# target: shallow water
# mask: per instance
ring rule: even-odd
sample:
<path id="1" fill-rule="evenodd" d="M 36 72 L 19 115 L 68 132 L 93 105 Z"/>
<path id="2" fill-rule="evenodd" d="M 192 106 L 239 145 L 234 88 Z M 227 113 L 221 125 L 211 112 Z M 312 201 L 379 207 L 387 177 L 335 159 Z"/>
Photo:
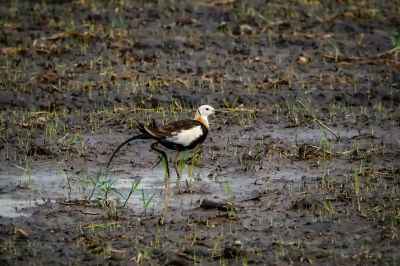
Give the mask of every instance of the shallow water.
<path id="1" fill-rule="evenodd" d="M 31 214 L 23 210 L 26 208 L 37 206 L 38 201 L 28 200 L 13 199 L 8 197 L 6 198 L 0 198 L 0 216 L 5 217 L 13 218 L 21 216 L 28 216 Z"/>
<path id="2" fill-rule="evenodd" d="M 81 183 L 79 181 L 82 177 L 66 172 L 62 172 L 56 164 L 47 163 L 39 166 L 27 173 L 20 173 L 14 167 L 0 173 L 0 187 L 7 191 L 0 199 L 1 208 L 0 215 L 6 217 L 30 216 L 29 212 L 22 210 L 43 203 L 43 198 L 53 200 L 60 198 L 67 199 L 69 194 L 67 176 L 70 180 L 71 188 L 70 199 L 82 199 L 89 196 L 92 186 L 91 184 L 83 191 Z M 134 175 L 117 173 L 119 174 L 110 173 L 110 177 L 116 182 L 112 186 L 126 197 L 128 194 L 134 181 L 140 179 L 140 182 L 136 190 L 129 199 L 128 204 L 134 210 L 143 210 L 143 197 L 145 201 L 154 196 L 149 206 L 155 210 L 159 210 L 162 206 L 164 199 L 164 171 L 161 166 L 153 169 L 144 169 L 136 171 Z M 193 171 L 193 175 L 189 177 L 187 169 L 182 172 L 181 182 L 182 188 L 186 189 L 186 183 L 191 183 L 203 176 L 208 176 L 210 170 L 202 169 L 197 169 Z M 177 197 L 170 197 L 169 206 L 181 206 L 198 199 L 200 197 L 185 193 Z M 170 187 L 170 194 L 177 192 L 175 174 L 171 174 Z M 124 199 L 116 193 L 110 192 L 109 197 L 114 199 L 119 197 L 123 203 Z M 102 192 L 99 190 L 94 195 L 93 200 L 98 196 L 102 196 Z M 202 178 L 202 183 L 204 179 L 208 185 L 212 183 L 208 178 Z M 217 187 L 220 185 L 216 184 L 213 186 Z"/>
<path id="3" fill-rule="evenodd" d="M 181 187 L 186 193 L 178 193 L 175 173 L 172 167 L 169 191 L 169 206 L 181 209 L 189 208 L 193 203 L 205 198 L 219 200 L 224 200 L 232 196 L 236 198 L 245 198 L 248 192 L 261 187 L 255 183 L 264 178 L 269 178 L 276 183 L 300 181 L 304 176 L 321 176 L 323 171 L 330 171 L 331 165 L 323 166 L 312 162 L 308 163 L 289 163 L 281 161 L 282 165 L 263 161 L 261 170 L 243 173 L 234 164 L 223 169 L 215 175 L 210 168 L 194 168 L 190 177 L 188 166 L 183 170 L 181 180 Z M 0 172 L 0 189 L 2 193 L 0 199 L 1 208 L 0 215 L 8 217 L 29 216 L 30 212 L 23 209 L 42 203 L 44 199 L 56 200 L 60 198 L 81 199 L 88 197 L 92 187 L 87 175 L 77 175 L 70 171 L 61 171 L 58 162 L 41 162 L 31 166 L 32 170 L 26 171 L 15 166 L 4 168 Z M 165 198 L 165 172 L 160 164 L 154 169 L 147 167 L 141 169 L 127 165 L 120 165 L 109 174 L 115 182 L 113 186 L 125 196 L 128 195 L 134 181 L 140 179 L 139 185 L 128 201 L 128 205 L 135 211 L 144 211 L 144 201 L 152 197 L 149 208 L 155 211 L 161 211 Z M 280 128 L 269 131 L 268 138 L 290 142 L 299 141 L 299 143 L 317 143 L 323 138 L 333 138 L 330 134 L 319 128 L 312 129 L 306 128 L 295 130 L 291 128 Z M 397 128 L 388 133 L 378 129 L 373 131 L 375 135 L 394 144 L 396 137 Z M 351 138 L 361 135 L 355 128 L 347 130 L 340 130 L 340 135 L 344 138 Z M 119 198 L 122 202 L 126 200 L 114 192 L 110 192 L 109 198 Z M 96 173 L 97 169 L 86 167 L 92 176 Z M 103 196 L 100 188 L 92 199 Z M 243 135 L 243 140 L 247 141 L 257 134 L 251 136 Z M 69 194 L 67 179 L 69 178 L 72 190 Z M 187 183 L 192 184 L 192 190 L 188 190 Z M 267 189 L 270 184 L 262 184 Z M 335 163 L 331 161 L 333 170 Z M 83 181 L 87 181 L 86 189 Z M 94 142 L 96 137 L 91 137 Z M 247 178 L 243 178 L 244 173 Z"/>

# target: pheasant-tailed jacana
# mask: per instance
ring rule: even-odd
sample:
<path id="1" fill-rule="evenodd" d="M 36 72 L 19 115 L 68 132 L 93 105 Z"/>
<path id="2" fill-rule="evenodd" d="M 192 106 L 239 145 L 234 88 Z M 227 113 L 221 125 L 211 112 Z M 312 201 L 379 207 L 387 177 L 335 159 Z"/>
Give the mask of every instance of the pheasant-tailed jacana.
<path id="1" fill-rule="evenodd" d="M 161 144 L 169 149 L 177 151 L 174 161 L 174 167 L 179 180 L 180 176 L 178 166 L 178 162 L 179 156 L 182 151 L 190 150 L 203 143 L 207 136 L 209 128 L 208 116 L 214 114 L 214 108 L 208 105 L 202 105 L 196 111 L 194 119 L 188 119 L 172 122 L 162 127 L 158 128 L 154 122 L 150 125 L 146 125 L 138 121 L 137 127 L 141 134 L 132 137 L 123 142 L 121 145 L 116 148 L 109 160 L 107 166 L 108 170 L 111 162 L 118 150 L 131 141 L 138 139 L 151 139 L 157 141 L 151 144 L 151 149 L 161 154 L 161 156 L 165 159 L 169 178 L 169 172 L 168 161 L 166 153 L 156 147 L 157 144 Z"/>

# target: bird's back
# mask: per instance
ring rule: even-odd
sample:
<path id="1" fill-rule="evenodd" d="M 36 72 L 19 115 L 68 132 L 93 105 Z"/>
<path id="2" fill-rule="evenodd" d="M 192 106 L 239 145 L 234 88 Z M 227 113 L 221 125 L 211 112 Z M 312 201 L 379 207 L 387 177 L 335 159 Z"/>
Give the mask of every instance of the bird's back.
<path id="1" fill-rule="evenodd" d="M 200 144 L 204 141 L 207 136 L 208 132 L 208 128 L 200 122 L 195 120 L 188 119 L 172 122 L 159 128 L 154 125 L 145 125 L 139 122 L 138 127 L 141 133 L 149 135 L 152 138 L 159 141 L 162 144 L 168 148 L 176 150 L 184 150 L 191 149 Z"/>

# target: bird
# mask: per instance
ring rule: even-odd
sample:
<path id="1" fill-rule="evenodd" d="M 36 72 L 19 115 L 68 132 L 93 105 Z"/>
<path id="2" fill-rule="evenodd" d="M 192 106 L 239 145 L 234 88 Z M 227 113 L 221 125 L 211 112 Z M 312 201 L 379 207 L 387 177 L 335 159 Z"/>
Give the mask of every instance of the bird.
<path id="1" fill-rule="evenodd" d="M 167 173 L 168 178 L 170 177 L 170 173 L 169 169 L 167 156 L 165 152 L 157 147 L 158 143 L 169 149 L 177 152 L 173 161 L 178 180 L 179 183 L 180 175 L 178 165 L 179 157 L 181 152 L 193 149 L 204 142 L 209 132 L 209 124 L 208 117 L 214 114 L 216 110 L 209 105 L 201 105 L 196 111 L 193 119 L 187 119 L 175 121 L 167 124 L 161 127 L 157 127 L 154 118 L 151 124 L 146 124 L 137 120 L 136 128 L 139 130 L 140 134 L 134 136 L 127 139 L 116 148 L 110 158 L 107 164 L 107 169 L 109 169 L 112 161 L 116 154 L 123 146 L 132 141 L 138 139 L 147 139 L 156 141 L 151 144 L 151 149 L 157 152 L 161 155 L 160 160 L 163 157 L 166 163 Z"/>

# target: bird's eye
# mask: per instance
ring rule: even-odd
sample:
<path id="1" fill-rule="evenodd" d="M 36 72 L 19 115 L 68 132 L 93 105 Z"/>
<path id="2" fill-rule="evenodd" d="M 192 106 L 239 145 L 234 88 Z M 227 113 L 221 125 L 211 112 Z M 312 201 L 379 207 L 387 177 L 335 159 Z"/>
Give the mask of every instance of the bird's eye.
<path id="1" fill-rule="evenodd" d="M 209 108 L 206 108 L 206 110 L 209 110 Z"/>

